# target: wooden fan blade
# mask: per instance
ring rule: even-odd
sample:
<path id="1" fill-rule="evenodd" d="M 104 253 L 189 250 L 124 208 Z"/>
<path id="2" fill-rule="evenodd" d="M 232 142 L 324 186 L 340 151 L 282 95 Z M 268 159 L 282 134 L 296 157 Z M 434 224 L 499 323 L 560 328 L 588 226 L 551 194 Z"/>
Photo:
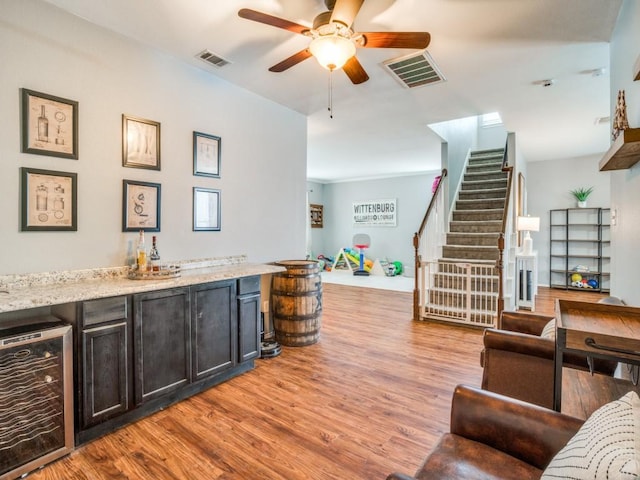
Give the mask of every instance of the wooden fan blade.
<path id="1" fill-rule="evenodd" d="M 309 27 L 304 26 L 284 19 L 260 12 L 253 10 L 244 8 L 244 9 L 239 10 L 238 15 L 243 18 L 272 26 L 290 31 L 294 33 L 304 34 L 310 30 Z"/>
<path id="2" fill-rule="evenodd" d="M 364 39 L 364 44 L 360 46 L 367 48 L 397 48 L 426 49 L 430 42 L 430 34 L 426 32 L 360 32 Z"/>
<path id="3" fill-rule="evenodd" d="M 336 0 L 335 4 L 332 10 L 331 21 L 332 22 L 336 21 L 342 23 L 348 27 L 350 27 L 364 2 L 364 0 Z"/>
<path id="4" fill-rule="evenodd" d="M 269 71 L 278 73 L 286 70 L 291 67 L 296 65 L 306 59 L 312 56 L 311 52 L 307 49 L 304 49 L 268 69 Z"/>
<path id="5" fill-rule="evenodd" d="M 350 79 L 353 84 L 358 84 L 366 82 L 370 78 L 356 57 L 355 55 L 348 60 L 342 68 Z"/>

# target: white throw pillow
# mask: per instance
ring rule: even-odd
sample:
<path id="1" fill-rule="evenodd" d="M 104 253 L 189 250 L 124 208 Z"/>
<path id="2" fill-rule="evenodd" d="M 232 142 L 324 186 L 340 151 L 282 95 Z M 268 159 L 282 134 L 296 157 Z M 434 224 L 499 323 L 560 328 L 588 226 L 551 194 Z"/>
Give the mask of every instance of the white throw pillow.
<path id="1" fill-rule="evenodd" d="M 540 337 L 545 338 L 549 338 L 555 340 L 556 336 L 556 321 L 557 320 L 553 319 L 547 323 L 544 327 L 540 335 Z"/>
<path id="2" fill-rule="evenodd" d="M 568 443 L 553 459 L 543 473 L 541 480 L 561 479 L 617 479 L 622 480 L 639 478 L 640 474 L 640 399 L 634 390 L 619 399 L 601 407 L 591 415 L 576 434 Z"/>

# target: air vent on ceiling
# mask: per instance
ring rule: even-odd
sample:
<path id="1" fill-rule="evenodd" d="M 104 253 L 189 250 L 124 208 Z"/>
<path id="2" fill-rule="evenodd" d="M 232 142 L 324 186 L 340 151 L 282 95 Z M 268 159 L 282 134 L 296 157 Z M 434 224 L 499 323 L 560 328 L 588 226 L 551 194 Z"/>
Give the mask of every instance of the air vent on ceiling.
<path id="1" fill-rule="evenodd" d="M 435 64 L 430 55 L 426 51 L 386 61 L 384 65 L 401 84 L 408 88 L 413 88 L 441 82 L 446 80 Z"/>
<path id="2" fill-rule="evenodd" d="M 208 63 L 217 67 L 222 67 L 230 63 L 230 62 L 224 59 L 218 55 L 208 50 L 204 50 L 195 56 Z"/>

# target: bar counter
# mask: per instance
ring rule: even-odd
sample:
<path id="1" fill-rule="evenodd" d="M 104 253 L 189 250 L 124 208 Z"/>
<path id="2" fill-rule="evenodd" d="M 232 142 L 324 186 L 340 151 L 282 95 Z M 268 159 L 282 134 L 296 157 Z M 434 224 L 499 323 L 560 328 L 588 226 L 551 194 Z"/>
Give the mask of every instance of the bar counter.
<path id="1" fill-rule="evenodd" d="M 0 275 L 0 313 L 10 312 L 67 303 L 171 288 L 255 275 L 269 274 L 284 271 L 284 267 L 271 264 L 248 263 L 245 255 L 229 257 L 171 262 L 180 267 L 180 276 L 174 278 L 134 280 L 128 278 L 129 267 L 121 267 L 14 275 Z"/>

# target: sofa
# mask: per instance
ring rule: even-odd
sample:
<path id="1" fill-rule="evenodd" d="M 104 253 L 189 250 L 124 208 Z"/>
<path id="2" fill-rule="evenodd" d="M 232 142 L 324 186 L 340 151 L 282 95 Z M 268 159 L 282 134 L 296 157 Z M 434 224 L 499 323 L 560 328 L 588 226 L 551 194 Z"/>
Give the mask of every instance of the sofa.
<path id="1" fill-rule="evenodd" d="M 481 366 L 483 367 L 482 388 L 491 391 L 548 408 L 553 408 L 555 340 L 555 317 L 526 312 L 505 312 L 501 315 L 497 329 L 485 329 L 483 337 L 484 348 L 481 354 Z M 567 353 L 563 356 L 564 366 L 584 370 L 590 369 L 585 355 Z M 613 375 L 617 367 L 617 362 L 593 358 L 592 362 L 593 372 L 610 376 Z"/>
<path id="2" fill-rule="evenodd" d="M 463 479 L 467 480 L 510 479 L 518 480 L 539 479 L 552 458 L 559 452 L 582 426 L 583 421 L 548 409 L 473 387 L 459 385 L 454 391 L 451 411 L 450 432 L 444 434 L 413 477 L 402 473 L 394 473 L 388 476 L 387 480 Z"/>

